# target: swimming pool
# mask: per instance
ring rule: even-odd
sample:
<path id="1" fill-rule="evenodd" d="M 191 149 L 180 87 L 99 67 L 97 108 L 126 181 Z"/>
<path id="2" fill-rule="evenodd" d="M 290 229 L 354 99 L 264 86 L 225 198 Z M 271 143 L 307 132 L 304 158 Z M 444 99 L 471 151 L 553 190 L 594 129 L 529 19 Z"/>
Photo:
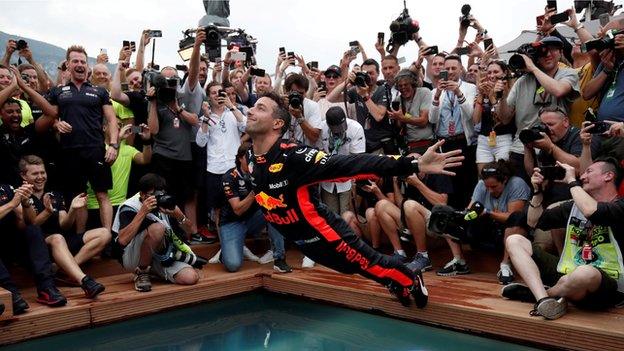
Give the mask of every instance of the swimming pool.
<path id="1" fill-rule="evenodd" d="M 265 293 L 254 293 L 212 302 L 96 328 L 77 331 L 30 341 L 4 348 L 8 350 L 171 350 L 233 350 L 237 351 L 260 350 L 308 350 L 312 351 L 383 350 L 499 350 L 511 351 L 535 349 L 513 344 L 421 325 L 310 301 Z"/>

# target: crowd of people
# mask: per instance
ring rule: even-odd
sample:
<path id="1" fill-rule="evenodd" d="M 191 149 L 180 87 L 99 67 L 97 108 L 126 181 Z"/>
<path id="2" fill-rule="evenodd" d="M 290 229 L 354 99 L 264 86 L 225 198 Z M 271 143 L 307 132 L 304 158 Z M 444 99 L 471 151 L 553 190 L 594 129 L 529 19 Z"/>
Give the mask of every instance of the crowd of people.
<path id="1" fill-rule="evenodd" d="M 284 236 L 293 240 L 305 255 L 301 267 L 337 263 L 340 250 L 300 227 L 308 195 L 323 204 L 307 223 L 321 231 L 335 225 L 322 222 L 326 212 L 340 220 L 342 242 L 355 248 L 362 271 L 343 264 L 344 272 L 357 272 L 385 284 L 401 300 L 405 292 L 367 266 L 370 261 L 410 277 L 433 268 L 426 241 L 443 236 L 449 251 L 446 264 L 435 269 L 438 276 L 453 276 L 471 273 L 463 253 L 468 243 L 473 250 L 490 250 L 501 257 L 497 275 L 505 298 L 535 303 L 532 314 L 555 320 L 566 312 L 567 300 L 590 309 L 605 309 L 624 302 L 624 231 L 617 219 L 624 214 L 621 185 L 624 150 L 624 117 L 617 106 L 624 106 L 624 33 L 624 18 L 616 17 L 593 35 L 579 22 L 573 9 L 566 11 L 570 19 L 560 25 L 572 28 L 578 37 L 570 41 L 548 20 L 556 12 L 546 8 L 532 52 L 517 53 L 513 65 L 503 62 L 485 29 L 473 15 L 461 23 L 457 46 L 448 52 L 440 51 L 417 32 L 410 38 L 420 47 L 417 60 L 401 68 L 398 57 L 400 46 L 387 53 L 382 35 L 375 44 L 379 58 L 369 57 L 359 43 L 342 54 L 338 62 L 322 70 L 297 55 L 279 51 L 273 76 L 246 61 L 234 60 L 238 47 L 230 47 L 222 60 L 211 61 L 201 53 L 207 34 L 203 28 L 197 29 L 192 53 L 184 72 L 170 65 L 159 70 L 144 64 L 145 47 L 150 44 L 150 30 L 143 31 L 132 66 L 133 47 L 123 47 L 111 73 L 106 52 L 99 53 L 96 64 L 90 67 L 84 47 L 70 46 L 54 80 L 38 64 L 29 48 L 9 39 L 0 68 L 0 231 L 5 235 L 0 264 L 0 286 L 12 292 L 14 314 L 24 313 L 29 307 L 8 273 L 6 262 L 23 262 L 32 268 L 38 292 L 37 302 L 60 307 L 68 301 L 55 285 L 58 279 L 81 286 L 88 298 L 96 298 L 106 287 L 82 271 L 81 265 L 95 256 L 114 257 L 133 275 L 136 291 L 151 291 L 150 275 L 178 284 L 194 285 L 206 260 L 194 254 L 190 244 L 220 242 L 220 251 L 209 262 L 223 265 L 230 273 L 240 269 L 244 258 L 264 263 L 273 262 L 275 271 L 287 273 Z M 430 172 L 423 166 L 414 174 L 374 177 L 335 177 L 369 168 L 353 159 L 353 164 L 331 163 L 333 155 L 402 155 L 417 159 L 434 148 L 442 153 L 460 149 L 465 161 L 450 172 Z M 463 235 L 432 230 L 431 221 L 437 210 L 448 207 L 458 210 L 479 208 L 478 215 L 462 223 Z M 280 122 L 281 148 L 267 149 L 257 143 L 265 114 L 272 112 Z M 271 248 L 259 258 L 245 246 L 245 238 L 266 234 L 270 237 Z M 604 49 L 582 50 L 585 42 L 611 36 L 611 44 Z M 336 169 L 310 172 L 310 162 Z M 297 209 L 286 204 L 291 193 L 299 197 Z M 470 44 L 465 40 L 470 27 L 478 33 Z M 27 63 L 10 64 L 17 54 Z M 267 191 L 255 192 L 261 182 L 267 183 Z M 371 252 L 388 249 L 388 256 Z M 312 189 L 310 195 L 294 185 Z"/>

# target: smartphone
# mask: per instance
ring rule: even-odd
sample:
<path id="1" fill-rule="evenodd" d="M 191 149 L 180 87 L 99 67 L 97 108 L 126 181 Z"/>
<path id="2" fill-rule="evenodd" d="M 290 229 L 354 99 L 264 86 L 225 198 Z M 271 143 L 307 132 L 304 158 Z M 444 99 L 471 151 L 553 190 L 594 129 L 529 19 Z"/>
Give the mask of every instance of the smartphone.
<path id="1" fill-rule="evenodd" d="M 160 30 L 150 30 L 148 33 L 149 37 L 151 38 L 162 37 L 162 31 Z"/>
<path id="2" fill-rule="evenodd" d="M 439 53 L 439 50 L 437 45 L 433 45 L 435 46 L 431 46 L 424 49 L 426 51 L 427 55 L 435 55 Z"/>
<path id="3" fill-rule="evenodd" d="M 318 90 L 321 91 L 327 91 L 326 81 L 322 81 L 318 83 Z"/>
<path id="4" fill-rule="evenodd" d="M 384 42 L 385 33 L 383 32 L 378 32 L 377 39 L 379 43 L 383 44 Z"/>
<path id="5" fill-rule="evenodd" d="M 548 0 L 547 3 L 546 7 L 550 10 L 558 11 L 557 10 L 557 2 L 556 0 L 554 1 Z"/>
<path id="6" fill-rule="evenodd" d="M 130 48 L 130 41 L 126 40 L 124 40 L 122 46 L 124 48 Z"/>
<path id="7" fill-rule="evenodd" d="M 279 50 L 280 55 L 282 55 L 286 53 L 285 51 L 285 47 L 280 47 Z"/>
<path id="8" fill-rule="evenodd" d="M 290 59 L 294 59 L 295 57 L 295 56 L 294 52 L 288 52 L 287 54 L 287 58 Z M 295 64 L 295 62 L 293 62 L 290 64 L 294 66 Z"/>
<path id="9" fill-rule="evenodd" d="M 134 52 L 136 51 L 136 43 L 134 41 L 130 41 L 130 43 L 131 51 Z"/>
<path id="10" fill-rule="evenodd" d="M 220 57 L 216 57 L 218 58 L 215 58 L 214 63 L 215 61 L 215 65 L 217 65 L 221 64 L 222 60 Z"/>
<path id="11" fill-rule="evenodd" d="M 605 26 L 609 23 L 610 19 L 610 15 L 608 13 L 604 13 L 599 15 L 599 21 L 600 25 L 604 27 Z"/>
<path id="12" fill-rule="evenodd" d="M 137 126 L 133 125 L 131 128 L 131 132 L 134 134 L 139 134 L 143 132 L 143 127 L 141 126 Z"/>
<path id="13" fill-rule="evenodd" d="M 188 67 L 185 65 L 179 65 L 179 64 L 174 67 L 179 71 L 186 72 L 188 71 Z"/>
<path id="14" fill-rule="evenodd" d="M 399 64 L 404 64 L 406 62 L 406 58 L 404 57 L 399 57 L 397 60 Z"/>
<path id="15" fill-rule="evenodd" d="M 487 38 L 483 40 L 484 46 L 484 50 L 489 50 L 487 49 L 493 48 L 493 40 L 491 38 Z"/>
<path id="16" fill-rule="evenodd" d="M 247 54 L 244 52 L 233 52 L 231 55 L 231 60 L 236 61 L 245 61 L 247 57 Z"/>
<path id="17" fill-rule="evenodd" d="M 544 22 L 545 18 L 544 14 L 536 17 L 536 23 L 538 26 L 542 26 Z"/>
<path id="18" fill-rule="evenodd" d="M 554 165 L 552 166 L 539 166 L 540 172 L 544 177 L 545 179 L 552 180 L 561 180 L 565 178 L 566 172 L 564 168 L 559 166 Z"/>
<path id="19" fill-rule="evenodd" d="M 554 25 L 560 23 L 564 22 L 569 20 L 569 16 L 567 12 L 563 12 L 554 15 L 550 17 L 550 23 Z"/>
<path id="20" fill-rule="evenodd" d="M 100 51 L 100 55 L 106 55 L 107 53 L 107 49 L 103 48 L 101 48 Z"/>
<path id="21" fill-rule="evenodd" d="M 311 61 L 310 64 L 310 68 L 318 69 L 318 61 Z"/>
<path id="22" fill-rule="evenodd" d="M 446 70 L 441 70 L 439 74 L 439 78 L 440 80 L 444 80 L 444 81 L 448 80 L 448 71 Z"/>
<path id="23" fill-rule="evenodd" d="M 121 83 L 121 89 L 124 93 L 125 92 L 129 90 L 129 86 L 128 83 Z"/>
<path id="24" fill-rule="evenodd" d="M 468 47 L 461 47 L 457 49 L 456 53 L 459 55 L 466 55 L 470 52 L 470 48 Z"/>
<path id="25" fill-rule="evenodd" d="M 252 67 L 250 70 L 250 74 L 254 76 L 260 77 L 264 77 L 265 75 L 265 71 L 264 69 L 260 69 Z"/>

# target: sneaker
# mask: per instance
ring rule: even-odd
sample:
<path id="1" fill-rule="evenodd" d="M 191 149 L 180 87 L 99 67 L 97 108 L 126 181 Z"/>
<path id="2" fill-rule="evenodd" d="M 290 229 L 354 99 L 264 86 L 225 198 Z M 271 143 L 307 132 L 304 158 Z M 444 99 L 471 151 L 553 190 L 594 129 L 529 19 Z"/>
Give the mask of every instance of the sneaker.
<path id="1" fill-rule="evenodd" d="M 391 258 L 397 262 L 404 263 L 406 263 L 408 259 L 404 254 L 400 253 L 395 251 L 391 256 Z"/>
<path id="2" fill-rule="evenodd" d="M 315 261 L 314 261 L 306 256 L 304 256 L 301 267 L 304 268 L 313 268 L 315 265 Z"/>
<path id="3" fill-rule="evenodd" d="M 53 307 L 57 307 L 64 306 L 67 302 L 67 300 L 55 286 L 52 285 L 44 289 L 37 291 L 38 295 L 36 301 L 43 304 Z"/>
<path id="4" fill-rule="evenodd" d="M 259 258 L 258 263 L 261 264 L 266 264 L 274 261 L 273 252 L 272 250 L 268 250 L 263 256 Z"/>
<path id="5" fill-rule="evenodd" d="M 274 261 L 274 268 L 273 266 L 274 271 L 281 273 L 287 273 L 292 272 L 292 268 L 289 266 L 285 260 L 286 259 L 278 259 Z"/>
<path id="6" fill-rule="evenodd" d="M 442 269 L 438 270 L 436 274 L 440 276 L 451 276 L 469 274 L 470 270 L 468 266 L 465 262 L 463 263 L 458 262 L 458 260 L 454 258 L 454 259 L 447 263 Z"/>
<path id="7" fill-rule="evenodd" d="M 12 292 L 12 299 L 13 315 L 17 315 L 25 313 L 28 308 L 29 310 L 29 306 L 28 304 L 23 298 L 19 292 Z"/>
<path id="8" fill-rule="evenodd" d="M 411 294 L 415 301 L 417 308 L 423 308 L 427 305 L 428 301 L 428 291 L 425 286 L 423 278 L 422 273 L 419 272 L 415 274 L 414 283 L 410 289 L 409 289 Z"/>
<path id="9" fill-rule="evenodd" d="M 148 267 L 142 270 L 138 267 L 136 268 L 135 273 L 134 281 L 135 289 L 140 292 L 147 292 L 151 291 L 151 283 L 149 275 L 150 267 L 149 265 Z"/>
<path id="10" fill-rule="evenodd" d="M 243 255 L 245 259 L 250 261 L 257 262 L 259 261 L 259 257 L 254 254 L 253 253 L 248 247 L 244 246 L 243 249 Z"/>
<path id="11" fill-rule="evenodd" d="M 208 263 L 211 264 L 217 264 L 221 262 L 221 250 L 219 249 L 215 255 L 211 258 L 209 259 Z"/>
<path id="12" fill-rule="evenodd" d="M 82 280 L 81 282 L 81 286 L 87 298 L 91 298 L 92 299 L 96 297 L 98 295 L 105 290 L 105 286 L 96 281 L 92 278 L 90 276 L 86 275 Z"/>
<path id="13" fill-rule="evenodd" d="M 211 244 L 216 242 L 217 241 L 216 237 L 208 237 L 198 233 L 196 233 L 191 235 L 190 243 L 193 245 L 202 244 Z"/>
<path id="14" fill-rule="evenodd" d="M 501 265 L 500 269 L 497 274 L 498 279 L 501 284 L 506 285 L 510 283 L 514 280 L 514 275 L 509 265 Z"/>
<path id="15" fill-rule="evenodd" d="M 531 316 L 541 316 L 548 320 L 552 320 L 557 319 L 563 316 L 567 311 L 567 302 L 564 298 L 546 297 L 541 299 L 535 303 L 534 308 L 530 313 Z"/>
<path id="16" fill-rule="evenodd" d="M 420 253 L 417 253 L 412 261 L 408 263 L 407 264 L 406 266 L 413 272 L 424 272 L 432 268 L 432 266 L 431 262 L 429 258 L 424 256 Z"/>
<path id="17" fill-rule="evenodd" d="M 510 283 L 510 284 L 503 286 L 501 290 L 501 295 L 505 298 L 512 300 L 524 302 L 531 302 L 535 304 L 536 300 L 530 289 L 525 284 L 517 283 Z"/>
<path id="18" fill-rule="evenodd" d="M 401 286 L 396 283 L 392 281 L 391 283 L 386 286 L 391 294 L 398 298 L 399 302 L 405 307 L 409 307 L 411 303 L 410 295 L 411 291 L 406 287 Z"/>

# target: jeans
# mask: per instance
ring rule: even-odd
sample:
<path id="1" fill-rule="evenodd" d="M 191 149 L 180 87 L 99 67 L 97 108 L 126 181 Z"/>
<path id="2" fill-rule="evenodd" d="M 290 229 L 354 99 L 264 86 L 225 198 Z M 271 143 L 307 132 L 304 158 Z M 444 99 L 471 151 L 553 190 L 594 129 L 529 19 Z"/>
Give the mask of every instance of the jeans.
<path id="1" fill-rule="evenodd" d="M 221 246 L 221 259 L 226 268 L 229 272 L 236 272 L 242 266 L 244 240 L 247 235 L 257 236 L 263 230 L 267 223 L 260 210 L 258 210 L 247 219 L 221 224 L 219 234 Z M 281 259 L 285 258 L 284 240 L 283 236 L 269 224 L 268 227 L 268 233 L 271 243 L 274 259 Z"/>

